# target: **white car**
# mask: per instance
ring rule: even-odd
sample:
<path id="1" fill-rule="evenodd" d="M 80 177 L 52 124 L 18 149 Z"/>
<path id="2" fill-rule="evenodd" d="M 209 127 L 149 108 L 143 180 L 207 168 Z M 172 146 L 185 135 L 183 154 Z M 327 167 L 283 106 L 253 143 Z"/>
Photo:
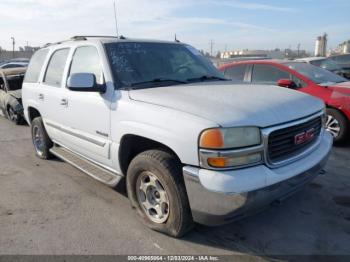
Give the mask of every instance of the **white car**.
<path id="1" fill-rule="evenodd" d="M 26 72 L 23 87 L 23 101 L 25 118 L 31 126 L 34 148 L 38 157 L 48 159 L 53 154 L 73 165 L 94 178 L 110 186 L 126 182 L 128 194 L 132 205 L 143 222 L 152 229 L 177 237 L 181 236 L 193 227 L 193 221 L 208 225 L 219 225 L 239 219 L 286 197 L 301 188 L 321 171 L 327 160 L 332 146 L 332 136 L 324 130 L 324 102 L 299 92 L 272 86 L 250 85 L 235 85 L 225 79 L 219 71 L 193 47 L 177 42 L 153 41 L 111 37 L 75 37 L 70 40 L 46 46 L 35 53 Z"/>

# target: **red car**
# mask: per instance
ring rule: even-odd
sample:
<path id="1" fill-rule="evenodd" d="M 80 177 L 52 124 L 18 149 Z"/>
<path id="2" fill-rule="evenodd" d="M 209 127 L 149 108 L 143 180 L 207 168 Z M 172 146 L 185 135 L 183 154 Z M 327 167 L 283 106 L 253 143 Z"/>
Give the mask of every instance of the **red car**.
<path id="1" fill-rule="evenodd" d="M 278 86 L 290 88 L 304 92 L 323 100 L 327 107 L 327 119 L 326 123 L 327 129 L 331 132 L 334 137 L 334 143 L 339 144 L 348 139 L 350 130 L 350 81 L 324 69 L 306 63 L 278 60 L 255 60 L 253 61 L 245 61 L 228 64 L 219 68 L 225 75 L 226 77 L 236 81 L 254 84 L 279 85 Z"/>

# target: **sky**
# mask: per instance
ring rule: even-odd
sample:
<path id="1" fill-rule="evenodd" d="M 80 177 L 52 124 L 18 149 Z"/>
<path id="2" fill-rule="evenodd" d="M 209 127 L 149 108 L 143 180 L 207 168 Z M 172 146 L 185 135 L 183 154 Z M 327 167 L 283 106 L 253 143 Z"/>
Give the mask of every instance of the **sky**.
<path id="1" fill-rule="evenodd" d="M 350 0 L 231 0 L 116 0 L 119 33 L 127 37 L 169 40 L 173 40 L 176 32 L 178 39 L 206 51 L 210 51 L 210 40 L 214 42 L 213 48 L 215 53 L 219 50 L 292 48 L 296 49 L 299 43 L 301 49 L 313 51 L 316 37 L 326 32 L 330 38 L 328 47 L 334 48 L 340 43 L 350 38 Z M 16 49 L 20 46 L 24 46 L 27 42 L 32 46 L 40 46 L 46 43 L 67 39 L 74 35 L 116 35 L 113 7 L 113 0 L 0 0 L 0 46 L 4 49 L 12 49 L 11 37 L 16 38 Z"/>

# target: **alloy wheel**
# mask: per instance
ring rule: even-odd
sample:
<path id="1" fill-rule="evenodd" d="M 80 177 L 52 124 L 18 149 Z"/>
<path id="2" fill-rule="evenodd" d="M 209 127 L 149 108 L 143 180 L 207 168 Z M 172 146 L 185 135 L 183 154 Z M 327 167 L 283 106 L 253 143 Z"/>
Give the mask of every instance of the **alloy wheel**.
<path id="1" fill-rule="evenodd" d="M 9 107 L 8 112 L 9 118 L 12 122 L 16 122 L 18 117 L 16 113 L 14 111 L 12 107 Z"/>
<path id="2" fill-rule="evenodd" d="M 339 121 L 334 117 L 331 115 L 327 115 L 326 124 L 326 130 L 330 132 L 333 136 L 335 138 L 339 136 L 341 128 Z"/>
<path id="3" fill-rule="evenodd" d="M 136 187 L 137 197 L 139 204 L 142 208 L 147 216 L 151 221 L 159 224 L 163 223 L 168 219 L 169 215 L 169 200 L 168 195 L 162 184 L 158 178 L 153 173 L 148 171 L 143 171 L 139 176 L 136 183 Z"/>

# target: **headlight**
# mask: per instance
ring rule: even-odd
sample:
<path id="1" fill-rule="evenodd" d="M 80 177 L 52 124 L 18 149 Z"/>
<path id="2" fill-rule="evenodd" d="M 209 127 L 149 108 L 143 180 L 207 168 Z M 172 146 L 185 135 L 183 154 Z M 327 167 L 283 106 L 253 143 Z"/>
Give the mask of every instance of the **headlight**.
<path id="1" fill-rule="evenodd" d="M 239 148 L 257 145 L 261 144 L 261 138 L 260 129 L 256 127 L 235 127 L 233 128 L 215 128 L 206 130 L 202 133 L 200 137 L 199 144 L 200 148 L 213 149 L 220 149 Z"/>
<path id="2" fill-rule="evenodd" d="M 260 129 L 256 127 L 235 127 L 233 128 L 214 128 L 203 131 L 199 140 L 199 153 L 201 166 L 205 168 L 218 168 L 222 169 L 237 168 L 258 164 L 263 161 L 263 148 Z"/>

